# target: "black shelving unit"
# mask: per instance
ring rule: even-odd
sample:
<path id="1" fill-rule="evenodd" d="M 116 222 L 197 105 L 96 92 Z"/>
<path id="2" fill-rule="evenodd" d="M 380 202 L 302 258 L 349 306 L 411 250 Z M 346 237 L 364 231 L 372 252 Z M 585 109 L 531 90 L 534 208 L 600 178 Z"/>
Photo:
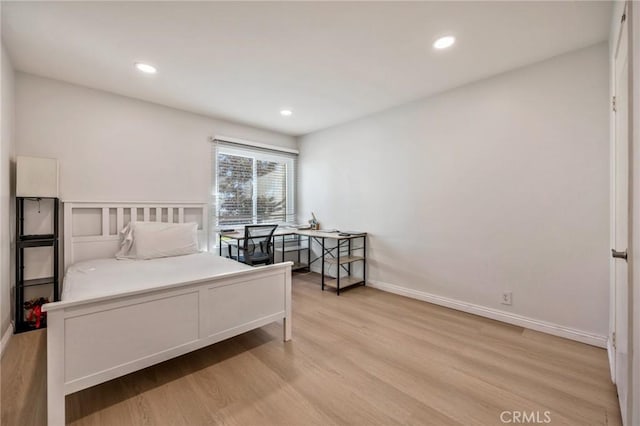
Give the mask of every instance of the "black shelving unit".
<path id="1" fill-rule="evenodd" d="M 367 233 L 339 233 L 334 237 L 329 238 L 336 240 L 336 244 L 330 247 L 325 244 L 326 237 L 321 238 L 322 261 L 321 270 L 321 288 L 324 292 L 325 287 L 330 287 L 335 289 L 338 296 L 341 292 L 345 288 L 360 285 L 366 285 L 366 264 L 367 260 L 366 255 L 367 248 L 366 243 Z M 362 277 L 352 276 L 352 264 L 358 262 L 362 262 Z M 326 280 L 328 269 L 325 263 L 329 267 L 336 266 L 335 277 L 330 280 Z M 353 243 L 359 239 L 361 240 L 361 245 L 357 246 Z M 341 276 L 341 272 L 346 272 L 346 276 Z M 360 252 L 359 256 L 353 253 Z"/>
<path id="2" fill-rule="evenodd" d="M 52 285 L 54 301 L 59 301 L 59 199 L 46 197 L 16 197 L 16 204 L 16 277 L 15 300 L 15 334 L 36 329 L 25 320 L 24 298 L 25 288 Z M 25 234 L 24 215 L 25 201 L 41 201 L 44 200 L 53 200 L 53 234 Z M 34 247 L 53 247 L 53 275 L 48 277 L 24 280 L 25 249 Z"/>

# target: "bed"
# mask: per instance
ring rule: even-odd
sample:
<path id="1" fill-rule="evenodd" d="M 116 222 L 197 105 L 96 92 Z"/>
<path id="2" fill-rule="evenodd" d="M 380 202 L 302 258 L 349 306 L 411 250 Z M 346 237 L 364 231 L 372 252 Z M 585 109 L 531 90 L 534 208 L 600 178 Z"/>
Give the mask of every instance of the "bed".
<path id="1" fill-rule="evenodd" d="M 61 301 L 44 305 L 43 310 L 47 312 L 47 391 L 48 425 L 65 425 L 65 396 L 81 390 L 226 339 L 273 322 L 283 320 L 283 341 L 291 340 L 291 262 L 258 267 L 250 267 L 208 252 L 149 260 L 116 260 L 114 256 L 120 245 L 119 231 L 129 222 L 150 221 L 173 223 L 198 222 L 198 237 L 204 247 L 208 243 L 207 208 L 206 203 L 120 203 L 64 202 L 64 256 L 65 274 Z"/>

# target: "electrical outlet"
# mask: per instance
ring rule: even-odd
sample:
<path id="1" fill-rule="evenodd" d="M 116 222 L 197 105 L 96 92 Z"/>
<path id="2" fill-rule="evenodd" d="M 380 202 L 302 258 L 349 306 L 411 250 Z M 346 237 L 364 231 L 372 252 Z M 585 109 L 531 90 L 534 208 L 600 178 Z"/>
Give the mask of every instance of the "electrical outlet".
<path id="1" fill-rule="evenodd" d="M 502 293 L 501 303 L 505 305 L 512 305 L 512 292 L 506 292 Z"/>

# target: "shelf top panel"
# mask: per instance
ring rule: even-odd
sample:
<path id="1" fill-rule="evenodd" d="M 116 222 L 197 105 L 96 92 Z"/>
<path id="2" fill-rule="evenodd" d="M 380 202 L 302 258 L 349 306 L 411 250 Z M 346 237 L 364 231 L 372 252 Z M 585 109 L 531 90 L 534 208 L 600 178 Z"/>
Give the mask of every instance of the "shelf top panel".
<path id="1" fill-rule="evenodd" d="M 341 239 L 345 239 L 360 238 L 364 237 L 368 234 L 366 232 L 358 233 L 352 233 L 348 235 L 340 235 L 339 231 L 332 232 L 311 230 L 298 230 L 295 234 L 301 235 L 319 238 Z"/>

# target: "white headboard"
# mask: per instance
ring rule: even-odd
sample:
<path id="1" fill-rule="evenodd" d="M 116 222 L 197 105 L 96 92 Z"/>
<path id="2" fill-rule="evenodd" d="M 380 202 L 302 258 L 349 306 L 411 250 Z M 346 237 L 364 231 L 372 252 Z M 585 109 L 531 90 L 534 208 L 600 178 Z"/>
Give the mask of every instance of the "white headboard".
<path id="1" fill-rule="evenodd" d="M 72 264 L 80 261 L 101 258 L 113 257 L 119 249 L 119 231 L 131 221 L 150 221 L 174 223 L 195 222 L 199 224 L 198 228 L 200 247 L 208 249 L 209 234 L 207 207 L 207 203 L 197 202 L 107 202 L 63 201 L 64 209 L 64 272 Z"/>

